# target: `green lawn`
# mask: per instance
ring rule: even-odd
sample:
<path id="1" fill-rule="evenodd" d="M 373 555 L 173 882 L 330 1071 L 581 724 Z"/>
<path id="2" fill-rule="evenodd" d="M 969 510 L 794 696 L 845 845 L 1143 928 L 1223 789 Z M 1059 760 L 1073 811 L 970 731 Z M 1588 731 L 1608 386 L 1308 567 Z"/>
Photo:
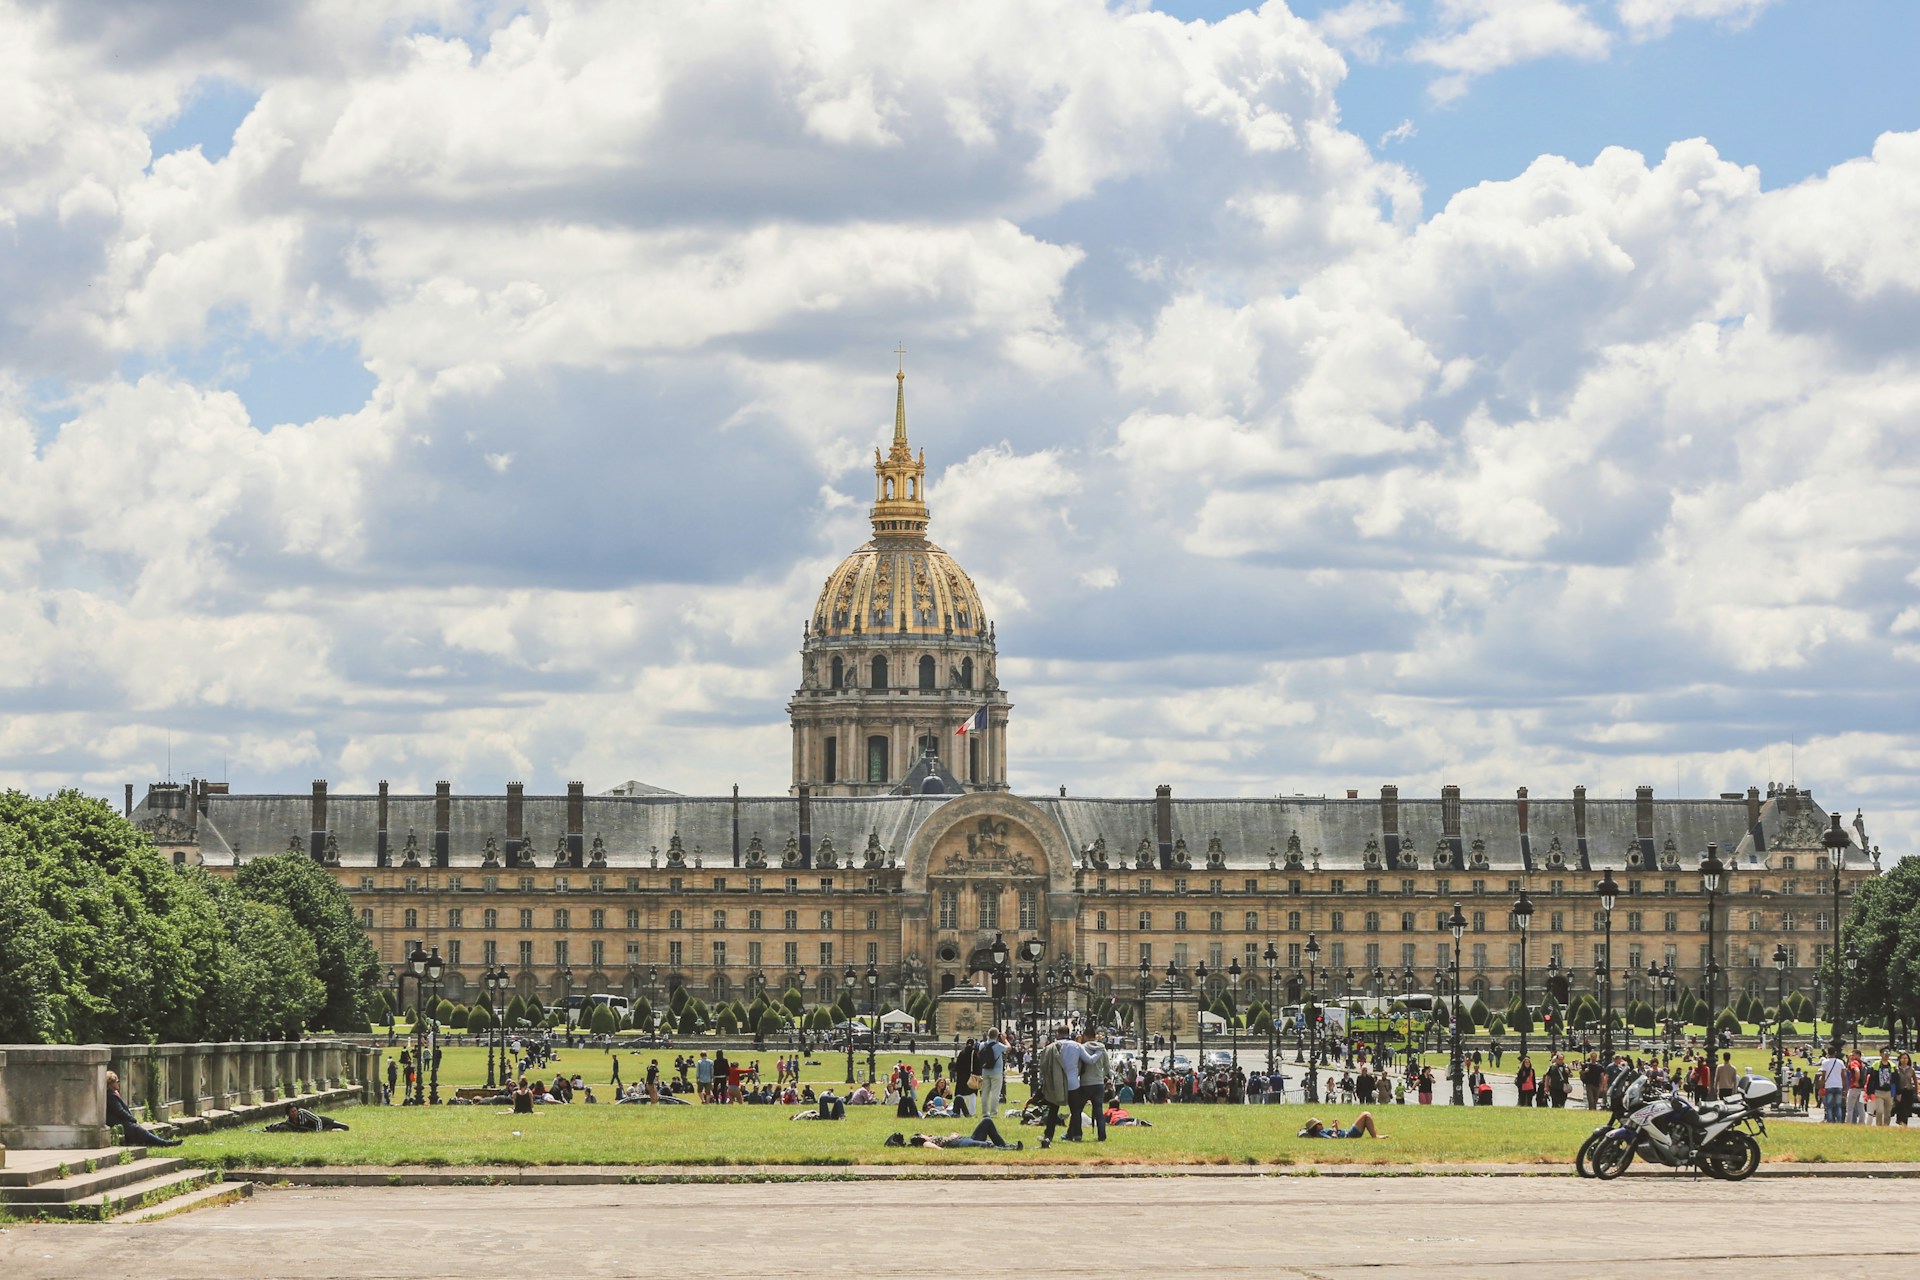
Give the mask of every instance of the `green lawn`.
<path id="1" fill-rule="evenodd" d="M 1299 1140 L 1294 1134 L 1310 1113 L 1328 1120 L 1350 1121 L 1356 1107 L 1290 1105 L 1257 1107 L 1177 1105 L 1133 1108 L 1156 1127 L 1113 1129 L 1108 1144 L 1058 1144 L 1046 1153 L 1035 1150 L 1038 1130 L 1005 1122 L 1002 1133 L 1028 1142 L 1025 1153 L 929 1152 L 885 1148 L 885 1135 L 918 1127 L 942 1133 L 971 1128 L 971 1122 L 904 1122 L 882 1107 L 853 1109 L 844 1123 L 791 1122 L 789 1107 L 550 1106 L 518 1117 L 502 1107 L 344 1108 L 335 1114 L 352 1126 L 351 1132 L 293 1136 L 235 1129 L 190 1138 L 181 1155 L 236 1167 L 296 1165 L 805 1164 L 998 1162 L 1255 1164 L 1330 1163 L 1556 1163 L 1568 1160 L 1595 1119 L 1584 1111 L 1388 1106 L 1374 1109 L 1388 1142 Z M 1920 1159 L 1920 1132 L 1786 1123 L 1775 1125 L 1762 1147 L 1770 1160 L 1891 1161 Z"/>

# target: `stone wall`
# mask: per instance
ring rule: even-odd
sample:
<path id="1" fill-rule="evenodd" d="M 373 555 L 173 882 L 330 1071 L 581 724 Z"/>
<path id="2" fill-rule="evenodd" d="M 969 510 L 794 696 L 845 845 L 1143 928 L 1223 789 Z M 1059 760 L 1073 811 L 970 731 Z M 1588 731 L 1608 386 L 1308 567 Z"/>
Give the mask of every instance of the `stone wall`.
<path id="1" fill-rule="evenodd" d="M 378 1101 L 382 1050 L 336 1040 L 118 1045 L 0 1045 L 0 1145 L 24 1149 L 75 1149 L 108 1146 L 110 1138 L 105 1116 L 105 1076 L 110 1069 L 118 1074 L 126 1105 L 157 1123 L 202 1122 L 191 1127 L 209 1127 L 293 1100 Z"/>

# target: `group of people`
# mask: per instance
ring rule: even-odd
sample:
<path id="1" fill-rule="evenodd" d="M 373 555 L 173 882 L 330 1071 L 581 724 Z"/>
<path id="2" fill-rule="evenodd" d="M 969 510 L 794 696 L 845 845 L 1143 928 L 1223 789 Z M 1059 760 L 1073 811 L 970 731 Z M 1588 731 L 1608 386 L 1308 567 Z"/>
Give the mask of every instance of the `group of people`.
<path id="1" fill-rule="evenodd" d="M 1908 1125 L 1916 1107 L 1917 1074 L 1909 1053 L 1895 1055 L 1884 1047 L 1871 1062 L 1856 1049 L 1845 1055 L 1836 1043 L 1809 1074 L 1797 1071 L 1793 1087 L 1803 1106 L 1809 1106 L 1816 1081 L 1821 1095 L 1824 1123 Z"/>

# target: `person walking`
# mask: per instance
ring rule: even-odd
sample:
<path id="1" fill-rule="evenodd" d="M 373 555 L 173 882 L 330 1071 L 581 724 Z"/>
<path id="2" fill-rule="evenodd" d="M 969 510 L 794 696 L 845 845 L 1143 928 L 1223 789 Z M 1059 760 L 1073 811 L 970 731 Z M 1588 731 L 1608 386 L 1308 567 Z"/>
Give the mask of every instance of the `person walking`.
<path id="1" fill-rule="evenodd" d="M 1523 1055 L 1520 1059 L 1515 1081 L 1518 1094 L 1517 1105 L 1526 1108 L 1533 1106 L 1538 1083 L 1530 1056 Z"/>
<path id="2" fill-rule="evenodd" d="M 956 1117 L 969 1116 L 968 1100 L 975 1092 L 972 1080 L 979 1075 L 979 1049 L 975 1039 L 968 1038 L 952 1061 L 953 1106 Z"/>
<path id="3" fill-rule="evenodd" d="M 1897 1094 L 1895 1106 L 1897 1123 L 1903 1127 L 1907 1126 L 1916 1105 L 1916 1091 L 1920 1089 L 1920 1082 L 1909 1054 L 1903 1052 L 1899 1056 L 1896 1074 Z"/>
<path id="4" fill-rule="evenodd" d="M 987 1039 L 977 1046 L 978 1073 L 982 1082 L 979 1091 L 979 1114 L 986 1118 L 994 1117 L 1004 1099 L 1004 1088 L 1007 1054 L 1001 1030 L 996 1027 L 988 1032 Z"/>
<path id="5" fill-rule="evenodd" d="M 617 1093 L 621 1085 L 620 1055 L 616 1052 L 611 1055 L 611 1084 Z"/>
<path id="6" fill-rule="evenodd" d="M 1713 1098 L 1727 1098 L 1738 1094 L 1738 1073 L 1731 1061 L 1731 1052 L 1723 1052 L 1721 1065 L 1715 1068 Z"/>
<path id="7" fill-rule="evenodd" d="M 715 1075 L 714 1063 L 709 1060 L 705 1051 L 701 1051 L 694 1069 L 697 1092 L 701 1102 L 709 1103 L 714 1100 L 712 1094 Z"/>
<path id="8" fill-rule="evenodd" d="M 1850 1056 L 1846 1064 L 1848 1074 L 1845 1105 L 1845 1119 L 1848 1124 L 1863 1125 L 1866 1119 L 1865 1106 L 1865 1082 L 1866 1070 L 1859 1054 L 1856 1050 Z"/>
<path id="9" fill-rule="evenodd" d="M 1815 1072 L 1822 1093 L 1824 1122 L 1832 1124 L 1844 1123 L 1845 1118 L 1845 1103 L 1848 1075 L 1847 1064 L 1831 1050 L 1817 1065 Z"/>
<path id="10" fill-rule="evenodd" d="M 1564 1109 L 1570 1092 L 1571 1084 L 1571 1075 L 1563 1054 L 1555 1054 L 1547 1073 L 1546 1084 L 1549 1101 L 1553 1108 Z"/>
<path id="11" fill-rule="evenodd" d="M 1043 1149 L 1049 1148 L 1059 1124 L 1062 1109 L 1068 1105 L 1078 1084 L 1077 1066 L 1078 1046 L 1063 1036 L 1049 1043 L 1040 1050 L 1034 1063 L 1036 1088 L 1045 1107 L 1043 1135 L 1039 1145 Z M 1073 1074 L 1069 1074 L 1067 1046 L 1072 1046 Z"/>
<path id="12" fill-rule="evenodd" d="M 1082 1033 L 1081 1047 L 1086 1059 L 1081 1072 L 1081 1084 L 1090 1110 L 1097 1143 L 1107 1141 L 1106 1097 L 1109 1068 L 1108 1056 L 1096 1030 L 1089 1025 Z"/>

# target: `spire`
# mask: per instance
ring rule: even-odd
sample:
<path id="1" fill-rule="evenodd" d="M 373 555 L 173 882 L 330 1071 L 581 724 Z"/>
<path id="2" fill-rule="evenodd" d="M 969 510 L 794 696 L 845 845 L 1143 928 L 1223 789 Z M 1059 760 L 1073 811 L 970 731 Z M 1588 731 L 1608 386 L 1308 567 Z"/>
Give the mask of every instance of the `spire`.
<path id="1" fill-rule="evenodd" d="M 928 517 L 924 496 L 925 457 L 916 458 L 908 442 L 904 398 L 904 347 L 898 347 L 895 353 L 900 362 L 896 372 L 896 414 L 891 448 L 883 458 L 876 448 L 875 468 L 876 480 L 875 503 L 870 513 L 876 538 L 891 540 L 924 541 Z"/>
<path id="2" fill-rule="evenodd" d="M 897 381 L 895 422 L 890 457 L 897 460 L 910 457 L 906 424 L 904 397 L 904 346 L 899 346 L 895 353 L 899 362 L 896 377 Z"/>

